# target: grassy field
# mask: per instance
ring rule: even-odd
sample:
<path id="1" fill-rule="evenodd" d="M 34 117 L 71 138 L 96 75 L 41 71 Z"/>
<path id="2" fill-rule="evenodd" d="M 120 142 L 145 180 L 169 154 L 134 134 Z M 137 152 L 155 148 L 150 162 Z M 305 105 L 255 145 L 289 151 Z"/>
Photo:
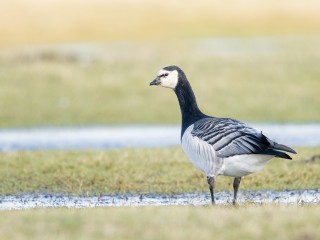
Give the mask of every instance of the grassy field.
<path id="1" fill-rule="evenodd" d="M 176 97 L 172 91 L 148 86 L 150 81 L 154 79 L 156 72 L 162 67 L 173 64 L 181 66 L 188 76 L 203 111 L 211 115 L 223 117 L 231 117 L 246 121 L 320 121 L 320 99 L 318 95 L 320 71 L 319 64 L 320 50 L 318 37 L 286 37 L 281 38 L 220 38 L 191 41 L 161 42 L 155 43 L 145 42 L 131 42 L 102 44 L 47 46 L 1 51 L 0 56 L 0 110 L 0 127 L 12 127 L 50 125 L 113 124 L 130 123 L 180 123 L 180 111 Z"/>
<path id="2" fill-rule="evenodd" d="M 319 229 L 320 219 L 319 214 L 320 206 L 306 206 L 302 207 L 292 206 L 284 207 L 271 205 L 263 206 L 223 207 L 219 206 L 213 207 L 185 207 L 181 206 L 159 207 L 137 207 L 71 210 L 65 209 L 44 209 L 20 211 L 1 211 L 0 226 L 0 238 L 9 240 L 14 239 L 97 239 L 176 239 L 219 239 L 278 239 L 315 240 L 320 239 L 320 233 Z"/>
<path id="3" fill-rule="evenodd" d="M 0 153 L 0 194 L 13 194 L 41 192 L 52 192 L 82 195 L 95 195 L 125 193 L 181 193 L 199 191 L 209 191 L 205 177 L 200 171 L 196 170 L 186 158 L 180 148 L 170 148 L 168 149 L 131 149 L 106 151 L 76 152 L 50 151 L 34 152 Z M 241 184 L 241 190 L 264 189 L 273 189 L 277 190 L 302 188 L 309 189 L 320 188 L 320 179 L 319 175 L 320 169 L 319 148 L 296 149 L 299 154 L 291 161 L 280 159 L 273 159 L 262 172 L 245 177 Z M 217 190 L 232 190 L 232 179 L 228 177 L 219 177 L 217 181 Z M 315 160 L 309 160 L 314 156 Z"/>
<path id="4" fill-rule="evenodd" d="M 280 2 L 275 0 L 266 1 L 252 0 L 232 3 L 206 0 L 194 3 L 136 0 L 132 1 L 96 0 L 91 1 L 61 0 L 14 0 L 0 2 L 0 65 L 0 128 L 49 125 L 115 124 L 124 123 L 176 123 L 180 122 L 179 109 L 174 94 L 167 90 L 150 88 L 148 84 L 160 68 L 172 64 L 181 66 L 187 74 L 198 97 L 199 104 L 207 114 L 253 121 L 320 121 L 320 100 L 318 96 L 320 69 L 318 64 L 320 57 L 320 20 L 318 16 L 320 5 L 318 1 L 285 0 Z"/>

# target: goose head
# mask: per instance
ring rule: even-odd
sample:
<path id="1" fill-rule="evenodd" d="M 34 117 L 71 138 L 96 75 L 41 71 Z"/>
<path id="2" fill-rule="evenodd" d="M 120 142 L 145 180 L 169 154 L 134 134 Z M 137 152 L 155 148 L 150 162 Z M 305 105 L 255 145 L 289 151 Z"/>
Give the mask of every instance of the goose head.
<path id="1" fill-rule="evenodd" d="M 169 67 L 165 67 L 159 70 L 156 77 L 150 84 L 150 86 L 153 85 L 159 85 L 163 87 L 170 88 L 174 90 L 177 86 L 179 82 L 179 81 L 183 81 L 186 78 L 184 73 L 183 72 L 179 67 L 175 66 L 167 66 Z"/>

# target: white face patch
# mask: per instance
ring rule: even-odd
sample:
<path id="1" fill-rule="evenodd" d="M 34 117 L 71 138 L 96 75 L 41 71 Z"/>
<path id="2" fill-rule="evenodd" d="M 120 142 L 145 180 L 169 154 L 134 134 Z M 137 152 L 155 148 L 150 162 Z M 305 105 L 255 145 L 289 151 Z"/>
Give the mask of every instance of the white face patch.
<path id="1" fill-rule="evenodd" d="M 178 71 L 176 70 L 172 71 L 168 71 L 163 69 L 161 69 L 158 73 L 157 75 L 160 80 L 160 85 L 167 88 L 175 89 L 176 85 L 177 87 L 178 79 Z"/>

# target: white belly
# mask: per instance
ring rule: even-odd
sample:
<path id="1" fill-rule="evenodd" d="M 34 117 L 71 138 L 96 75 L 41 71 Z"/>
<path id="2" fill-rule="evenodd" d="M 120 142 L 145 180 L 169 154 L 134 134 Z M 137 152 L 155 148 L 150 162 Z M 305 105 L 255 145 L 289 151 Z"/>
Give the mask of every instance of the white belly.
<path id="1" fill-rule="evenodd" d="M 249 154 L 247 155 L 241 155 L 225 158 L 224 157 L 222 166 L 219 172 L 219 175 L 231 176 L 234 177 L 241 177 L 262 170 L 269 161 L 269 160 L 273 158 L 274 157 L 269 155 L 253 154 Z"/>

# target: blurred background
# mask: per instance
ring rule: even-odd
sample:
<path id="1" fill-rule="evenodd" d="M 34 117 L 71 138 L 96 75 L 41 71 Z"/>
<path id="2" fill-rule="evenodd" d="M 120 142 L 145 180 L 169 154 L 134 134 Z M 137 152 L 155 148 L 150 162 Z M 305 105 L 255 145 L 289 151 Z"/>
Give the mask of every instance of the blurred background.
<path id="1" fill-rule="evenodd" d="M 266 1 L 251 0 L 241 1 L 214 1 L 204 0 L 192 2 L 181 1 L 139 0 L 13 0 L 0 2 L 0 128 L 40 126 L 55 126 L 138 123 L 180 123 L 180 110 L 175 96 L 171 91 L 149 87 L 149 83 L 160 68 L 169 65 L 178 65 L 185 71 L 193 87 L 200 106 L 207 114 L 222 117 L 232 117 L 244 121 L 283 122 L 320 122 L 320 100 L 319 96 L 320 82 L 320 2 L 315 0 L 305 1 L 300 0 Z"/>

